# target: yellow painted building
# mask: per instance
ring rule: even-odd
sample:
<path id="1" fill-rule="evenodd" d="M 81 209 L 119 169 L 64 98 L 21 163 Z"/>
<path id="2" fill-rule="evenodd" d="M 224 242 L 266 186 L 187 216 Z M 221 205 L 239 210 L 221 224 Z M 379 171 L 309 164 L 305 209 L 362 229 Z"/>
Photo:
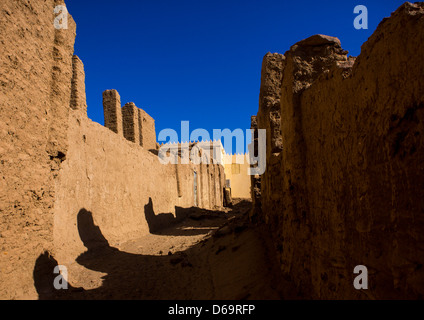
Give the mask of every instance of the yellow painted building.
<path id="1" fill-rule="evenodd" d="M 242 154 L 226 155 L 225 153 L 224 160 L 224 168 L 226 179 L 230 183 L 232 198 L 251 198 L 251 178 L 248 172 L 250 166 L 248 162 L 248 154 Z"/>
<path id="2" fill-rule="evenodd" d="M 236 154 L 230 155 L 226 153 L 220 140 L 214 140 L 216 141 L 188 142 L 184 144 L 187 151 L 186 156 L 190 158 L 194 155 L 199 157 L 198 161 L 204 164 L 209 164 L 213 163 L 222 165 L 224 168 L 226 183 L 231 189 L 231 194 L 233 198 L 240 198 L 251 199 L 251 178 L 249 174 L 249 170 L 250 166 L 248 160 L 249 154 Z M 181 149 L 182 143 L 173 143 L 168 144 L 168 148 L 181 157 L 182 155 Z"/>

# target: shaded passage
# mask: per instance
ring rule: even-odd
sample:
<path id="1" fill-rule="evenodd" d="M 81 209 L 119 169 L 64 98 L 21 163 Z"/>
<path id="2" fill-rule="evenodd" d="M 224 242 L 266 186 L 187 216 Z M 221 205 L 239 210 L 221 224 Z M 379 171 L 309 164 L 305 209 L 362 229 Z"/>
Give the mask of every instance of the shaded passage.
<path id="1" fill-rule="evenodd" d="M 94 224 L 93 213 L 81 208 L 77 218 L 79 235 L 87 250 L 76 259 L 76 263 L 88 269 L 104 273 L 103 282 L 99 288 L 87 290 L 69 285 L 68 290 L 55 290 L 53 286 L 54 277 L 53 269 L 59 263 L 46 253 L 39 257 L 34 268 L 34 282 L 40 299 L 280 299 L 283 293 L 283 287 L 278 278 L 278 271 L 274 259 L 275 255 L 263 250 L 270 247 L 269 243 L 264 242 L 261 231 L 248 224 L 246 216 L 251 203 L 241 201 L 229 212 L 204 210 L 195 208 L 181 209 L 180 214 L 185 215 L 180 222 L 174 221 L 174 225 L 165 229 L 156 228 L 160 236 L 152 235 L 153 239 L 174 240 L 183 239 L 182 235 L 194 237 L 191 232 L 198 235 L 201 231 L 205 234 L 204 238 L 185 250 L 161 255 L 150 255 L 125 252 L 110 246 L 99 227 Z M 150 201 L 146 208 L 146 217 L 156 219 Z M 69 273 L 69 279 L 71 283 L 73 275 Z"/>

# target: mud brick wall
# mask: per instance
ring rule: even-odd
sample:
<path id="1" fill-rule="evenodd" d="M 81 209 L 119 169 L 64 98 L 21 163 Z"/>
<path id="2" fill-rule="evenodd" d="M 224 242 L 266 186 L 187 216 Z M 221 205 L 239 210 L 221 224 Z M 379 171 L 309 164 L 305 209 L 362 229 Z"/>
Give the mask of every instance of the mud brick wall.
<path id="1" fill-rule="evenodd" d="M 267 213 L 272 212 L 272 208 L 280 206 L 280 197 L 276 196 L 276 190 L 281 190 L 279 177 L 280 165 L 282 160 L 281 153 L 283 147 L 282 143 L 281 124 L 281 110 L 280 101 L 282 80 L 285 63 L 285 56 L 277 53 L 268 53 L 263 57 L 261 76 L 261 81 L 259 101 L 259 110 L 256 119 L 257 129 L 266 129 L 266 172 L 261 176 L 259 185 L 253 187 L 256 194 L 259 188 L 262 195 L 261 205 L 260 206 L 263 212 L 263 219 L 268 222 L 269 217 Z M 258 178 L 253 177 L 253 178 L 258 185 Z"/>
<path id="2" fill-rule="evenodd" d="M 0 299 L 35 299 L 39 297 L 34 285 L 36 267 L 43 268 L 51 266 L 36 264 L 40 257 L 51 255 L 60 264 L 67 265 L 72 262 L 82 253 L 86 251 L 78 230 L 78 213 L 85 209 L 93 213 L 93 220 L 112 246 L 150 232 L 145 207 L 150 206 L 156 215 L 163 213 L 175 214 L 179 207 L 190 207 L 194 205 L 194 171 L 201 169 L 193 165 L 185 165 L 178 168 L 179 191 L 177 185 L 177 175 L 174 165 L 162 165 L 155 154 L 147 150 L 156 147 L 154 119 L 143 113 L 143 147 L 124 138 L 121 106 L 119 94 L 114 90 L 107 91 L 103 94 L 105 109 L 105 127 L 88 119 L 86 113 L 84 65 L 74 54 L 76 26 L 71 16 L 68 17 L 68 29 L 55 30 L 54 25 L 54 8 L 64 2 L 51 0 L 42 1 L 2 0 L 0 4 L 0 97 Z M 69 268 L 70 285 L 79 286 L 72 276 L 82 270 Z M 215 201 L 203 207 L 220 206 L 219 197 L 215 197 Z M 137 133 L 135 116 L 133 137 L 137 139 Z M 137 115 L 138 110 L 134 109 L 133 115 Z"/>
<path id="3" fill-rule="evenodd" d="M 140 143 L 140 139 L 139 116 L 139 110 L 134 103 L 128 103 L 122 108 L 123 130 L 124 137 L 128 140 L 137 144 L 138 146 Z"/>
<path id="4" fill-rule="evenodd" d="M 64 2 L 51 0 L 41 1 L 1 0 L 0 6 L 0 171 L 0 299 L 34 298 L 37 294 L 34 288 L 33 269 L 37 257 L 45 251 L 53 252 L 53 236 L 55 185 L 60 167 L 66 156 L 68 148 L 67 139 L 67 123 L 71 92 L 73 46 L 75 38 L 76 26 L 71 16 L 68 17 L 68 29 L 56 30 L 53 23 L 55 18 L 54 7 Z"/>
<path id="5" fill-rule="evenodd" d="M 261 212 L 262 208 L 261 199 L 261 181 L 262 177 L 258 175 L 251 175 L 251 189 L 252 205 L 252 209 L 249 216 L 253 219 L 257 219 L 258 217 L 262 218 Z M 251 144 L 248 146 L 250 147 L 249 152 L 252 154 L 254 150 L 258 150 L 258 133 L 257 131 L 258 127 L 257 116 L 251 116 L 251 120 L 252 140 Z M 251 165 L 251 168 L 254 168 L 254 165 Z"/>
<path id="6" fill-rule="evenodd" d="M 156 148 L 156 138 L 155 123 L 154 119 L 143 110 L 139 108 L 139 118 L 140 138 L 140 142 L 141 146 L 147 150 L 155 150 Z"/>
<path id="7" fill-rule="evenodd" d="M 75 110 L 81 110 L 85 114 L 87 114 L 86 94 L 85 85 L 85 75 L 84 66 L 82 62 L 78 56 L 74 55 L 72 61 L 73 73 L 71 87 L 71 108 Z"/>
<path id="8" fill-rule="evenodd" d="M 123 135 L 123 127 L 121 105 L 121 101 L 119 93 L 115 90 L 107 90 L 103 92 L 104 122 L 105 126 L 114 132 L 120 135 Z"/>
<path id="9" fill-rule="evenodd" d="M 382 21 L 375 32 L 362 47 L 358 59 L 348 58 L 338 39 L 319 35 L 311 37 L 296 44 L 286 52 L 281 87 L 281 128 L 283 149 L 277 161 L 269 167 L 273 176 L 269 181 L 281 187 L 262 187 L 262 215 L 269 225 L 279 252 L 283 276 L 294 284 L 300 297 L 326 299 L 387 299 L 424 298 L 424 268 L 424 165 L 424 89 L 422 82 L 424 71 L 424 3 L 405 3 L 389 18 Z M 358 264 L 367 266 L 369 274 L 369 290 L 357 290 L 353 287 L 354 269 Z M 263 103 L 259 113 L 266 113 Z M 270 129 L 271 123 L 262 126 Z"/>
<path id="10" fill-rule="evenodd" d="M 151 203 L 155 215 L 166 214 L 176 215 L 178 207 L 188 208 L 194 206 L 194 171 L 197 172 L 197 186 L 205 174 L 208 179 L 207 172 L 201 173 L 200 165 L 164 165 L 155 154 L 85 117 L 76 111 L 72 111 L 68 121 L 68 135 L 69 149 L 66 160 L 62 165 L 58 182 L 55 209 L 54 243 L 55 247 L 55 259 L 67 266 L 86 250 L 80 238 L 77 222 L 80 210 L 84 209 L 92 213 L 95 224 L 101 229 L 102 233 L 112 246 L 137 238 L 149 232 L 149 225 L 146 218 L 147 208 Z M 199 206 L 208 209 L 222 206 L 222 196 L 216 189 L 206 185 L 207 190 L 198 189 L 198 198 L 201 194 L 205 199 L 198 199 Z M 211 179 L 219 183 L 220 173 L 218 168 L 210 173 Z M 69 273 L 78 273 L 78 269 L 68 269 Z M 72 282 L 73 286 L 78 286 L 78 282 Z"/>

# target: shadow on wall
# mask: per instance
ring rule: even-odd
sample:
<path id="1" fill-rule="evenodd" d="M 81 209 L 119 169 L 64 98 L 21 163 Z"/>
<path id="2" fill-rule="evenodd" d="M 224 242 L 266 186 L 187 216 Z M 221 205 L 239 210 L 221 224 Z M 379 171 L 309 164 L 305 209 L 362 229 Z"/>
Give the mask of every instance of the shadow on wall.
<path id="1" fill-rule="evenodd" d="M 221 212 L 217 211 L 217 212 L 196 207 L 188 208 L 175 207 L 175 216 L 171 213 L 161 213 L 156 215 L 154 211 L 152 198 L 149 198 L 149 202 L 144 207 L 145 218 L 148 224 L 150 233 L 161 235 L 184 236 L 191 236 L 208 233 L 217 226 L 214 222 L 214 218 L 219 218 Z M 190 222 L 190 220 L 200 220 L 205 217 L 209 220 L 203 224 L 201 229 L 193 226 Z M 181 226 L 175 227 L 175 225 L 187 219 L 189 218 L 186 224 Z"/>
<path id="2" fill-rule="evenodd" d="M 85 247 L 90 250 L 90 249 L 103 248 L 109 247 L 109 244 L 101 232 L 100 228 L 94 224 L 92 213 L 85 209 L 81 209 L 77 216 L 78 230 L 81 239 Z"/>
<path id="3" fill-rule="evenodd" d="M 102 233 L 99 227 L 95 225 L 92 213 L 82 208 L 77 217 L 79 235 L 87 250 L 76 259 L 77 263 L 88 269 L 108 274 L 103 278 L 103 283 L 101 287 L 89 290 L 73 287 L 68 284 L 68 290 L 56 290 L 53 285 L 55 278 L 59 275 L 52 272 L 59 263 L 47 252 L 40 255 L 35 264 L 33 272 L 34 284 L 40 300 L 105 299 L 192 299 L 197 298 L 210 299 L 215 294 L 211 279 L 207 276 L 202 275 L 197 277 L 196 281 L 192 281 L 194 269 L 187 259 L 188 255 L 197 256 L 199 251 L 192 251 L 202 246 L 199 244 L 183 252 L 176 253 L 172 255 L 156 256 L 134 254 L 123 252 L 111 246 Z M 170 217 L 166 214 L 157 218 L 153 211 L 153 204 L 151 198 L 146 207 L 146 215 L 151 219 L 163 219 L 166 223 Z M 172 228 L 168 228 L 168 234 L 187 235 L 193 235 L 190 231 L 178 230 L 172 231 Z M 209 216 L 222 216 L 222 212 L 208 211 Z M 216 226 L 223 223 L 223 219 L 219 220 L 212 218 Z M 193 217 L 201 218 L 205 214 L 204 210 Z M 187 219 L 198 223 L 199 220 Z M 193 209 L 188 209 L 189 212 L 193 213 Z M 73 278 L 70 273 L 69 278 Z"/>

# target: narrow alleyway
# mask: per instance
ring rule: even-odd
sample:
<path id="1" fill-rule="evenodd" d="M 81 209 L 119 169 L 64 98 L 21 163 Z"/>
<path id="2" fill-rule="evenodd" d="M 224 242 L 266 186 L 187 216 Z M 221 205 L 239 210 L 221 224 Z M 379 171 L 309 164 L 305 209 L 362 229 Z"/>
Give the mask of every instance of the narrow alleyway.
<path id="1" fill-rule="evenodd" d="M 284 287 L 280 280 L 276 259 L 272 246 L 264 235 L 264 230 L 248 223 L 248 213 L 252 204 L 248 201 L 238 199 L 232 209 L 224 209 L 213 211 L 195 208 L 185 209 L 185 219 L 169 227 L 154 232 L 144 237 L 112 247 L 103 236 L 100 229 L 94 225 L 90 212 L 81 210 L 78 220 L 81 239 L 88 250 L 78 258 L 70 269 L 79 270 L 78 274 L 69 274 L 70 289 L 61 291 L 51 290 L 51 284 L 54 278 L 47 270 L 51 270 L 56 260 L 45 255 L 38 259 L 34 272 L 35 284 L 41 300 L 54 298 L 63 299 L 281 299 L 284 294 Z"/>

